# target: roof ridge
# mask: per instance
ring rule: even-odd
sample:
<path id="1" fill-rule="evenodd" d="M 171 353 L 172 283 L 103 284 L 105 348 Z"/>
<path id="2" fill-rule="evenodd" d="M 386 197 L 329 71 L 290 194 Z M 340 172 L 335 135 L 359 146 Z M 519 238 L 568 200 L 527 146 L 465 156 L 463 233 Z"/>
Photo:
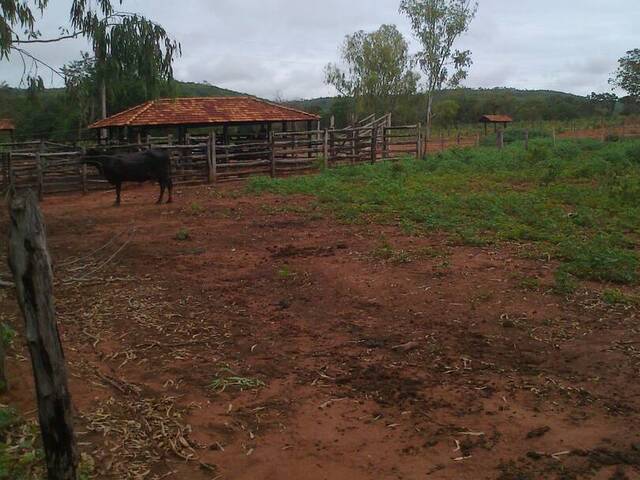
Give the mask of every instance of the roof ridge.
<path id="1" fill-rule="evenodd" d="M 139 105 L 138 104 L 139 109 L 137 113 L 136 113 L 125 123 L 130 124 L 136 119 L 136 118 L 145 112 L 154 104 L 156 100 L 149 100 L 151 101 L 147 101 L 145 104 Z"/>

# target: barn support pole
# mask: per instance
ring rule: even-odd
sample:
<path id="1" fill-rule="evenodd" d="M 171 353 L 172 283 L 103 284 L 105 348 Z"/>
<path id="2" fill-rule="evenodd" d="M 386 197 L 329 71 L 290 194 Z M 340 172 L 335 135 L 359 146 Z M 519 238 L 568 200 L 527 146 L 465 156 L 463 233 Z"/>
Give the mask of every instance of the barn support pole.
<path id="1" fill-rule="evenodd" d="M 313 151 L 312 147 L 313 139 L 313 135 L 311 132 L 313 128 L 313 125 L 311 120 L 306 121 L 307 133 L 308 131 L 307 138 L 307 146 L 309 150 L 307 155 L 308 159 L 312 159 L 313 157 Z"/>
<path id="2" fill-rule="evenodd" d="M 224 124 L 223 127 L 223 139 L 224 145 L 228 145 L 229 143 L 229 128 L 228 124 Z"/>
<path id="3" fill-rule="evenodd" d="M 24 193 L 12 195 L 9 200 L 10 226 L 9 253 L 9 264 L 14 277 L 17 299 L 25 321 L 25 335 L 30 354 L 35 380 L 39 420 L 49 480 L 75 480 L 78 461 L 78 454 L 72 421 L 71 400 L 68 388 L 64 355 L 55 318 L 52 268 L 46 240 L 45 228 L 36 197 L 30 189 Z"/>
<path id="4" fill-rule="evenodd" d="M 329 132 L 326 128 L 324 132 L 323 156 L 324 156 L 323 160 L 324 168 L 328 170 L 329 162 Z"/>
<path id="5" fill-rule="evenodd" d="M 269 135 L 269 139 L 270 171 L 270 175 L 273 179 L 276 175 L 276 167 L 275 148 L 275 144 L 273 132 L 272 131 Z"/>

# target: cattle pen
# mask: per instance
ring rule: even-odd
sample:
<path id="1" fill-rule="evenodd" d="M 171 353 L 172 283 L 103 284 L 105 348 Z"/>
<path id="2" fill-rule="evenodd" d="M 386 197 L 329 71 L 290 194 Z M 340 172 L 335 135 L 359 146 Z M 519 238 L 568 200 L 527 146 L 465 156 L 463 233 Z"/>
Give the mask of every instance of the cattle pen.
<path id="1" fill-rule="evenodd" d="M 154 149 L 166 150 L 170 155 L 173 181 L 177 185 L 194 185 L 242 179 L 254 175 L 265 175 L 273 177 L 315 172 L 323 168 L 368 163 L 409 156 L 419 157 L 421 149 L 421 129 L 419 125 L 391 126 L 389 114 L 345 129 L 272 131 L 264 138 L 243 138 L 220 135 L 214 130 L 202 135 L 185 135 L 182 143 L 174 143 L 173 135 L 157 136 L 147 135 L 138 142 L 98 145 L 107 154 L 126 153 Z M 70 192 L 85 193 L 111 187 L 94 168 L 81 163 L 86 147 L 45 142 L 27 142 L 23 143 L 0 144 L 0 187 L 12 185 L 18 188 L 32 188 L 38 191 L 40 197 L 50 194 Z"/>

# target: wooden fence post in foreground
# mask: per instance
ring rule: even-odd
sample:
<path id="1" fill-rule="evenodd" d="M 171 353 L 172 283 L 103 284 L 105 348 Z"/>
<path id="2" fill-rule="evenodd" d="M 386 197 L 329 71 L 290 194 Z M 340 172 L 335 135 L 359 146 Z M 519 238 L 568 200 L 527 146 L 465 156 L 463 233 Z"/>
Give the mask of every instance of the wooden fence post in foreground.
<path id="1" fill-rule="evenodd" d="M 497 135 L 497 146 L 500 150 L 501 149 L 504 147 L 504 131 L 502 130 L 498 130 Z"/>
<path id="2" fill-rule="evenodd" d="M 529 130 L 527 129 L 526 128 L 525 133 L 524 142 L 525 150 L 528 150 L 529 146 Z"/>
<path id="3" fill-rule="evenodd" d="M 9 265 L 14 276 L 17 299 L 25 321 L 26 338 L 31 358 L 35 381 L 40 426 L 45 454 L 49 480 L 75 480 L 78 458 L 76 443 L 72 424 L 71 401 L 67 383 L 65 360 L 56 323 L 52 291 L 53 277 L 42 216 L 35 195 L 30 189 L 24 193 L 11 195 L 9 200 L 10 226 L 9 253 Z"/>

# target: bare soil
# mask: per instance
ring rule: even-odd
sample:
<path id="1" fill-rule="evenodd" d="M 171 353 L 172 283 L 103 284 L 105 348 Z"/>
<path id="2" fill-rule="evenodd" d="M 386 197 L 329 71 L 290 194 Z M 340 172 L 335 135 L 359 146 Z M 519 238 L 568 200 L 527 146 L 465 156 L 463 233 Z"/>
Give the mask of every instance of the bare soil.
<path id="1" fill-rule="evenodd" d="M 552 293 L 554 264 L 519 245 L 476 247 L 459 245 L 441 234 L 410 238 L 392 226 L 340 224 L 304 197 L 246 196 L 240 186 L 181 188 L 173 205 L 154 206 L 155 187 L 127 188 L 121 208 L 112 208 L 113 192 L 50 198 L 43 205 L 55 267 L 58 317 L 68 363 L 80 445 L 95 460 L 98 478 L 271 479 L 349 480 L 372 479 L 640 479 L 639 396 L 640 341 L 637 307 L 604 305 L 598 293 L 603 285 L 587 285 L 569 298 Z M 28 356 L 20 335 L 7 362 L 12 390 L 0 402 L 16 405 L 29 417 L 34 418 L 34 395 Z M 0 316 L 22 331 L 12 292 L 0 289 Z M 223 391 L 211 389 L 212 381 L 233 376 L 258 380 L 265 385 L 243 390 L 230 384 Z"/>

